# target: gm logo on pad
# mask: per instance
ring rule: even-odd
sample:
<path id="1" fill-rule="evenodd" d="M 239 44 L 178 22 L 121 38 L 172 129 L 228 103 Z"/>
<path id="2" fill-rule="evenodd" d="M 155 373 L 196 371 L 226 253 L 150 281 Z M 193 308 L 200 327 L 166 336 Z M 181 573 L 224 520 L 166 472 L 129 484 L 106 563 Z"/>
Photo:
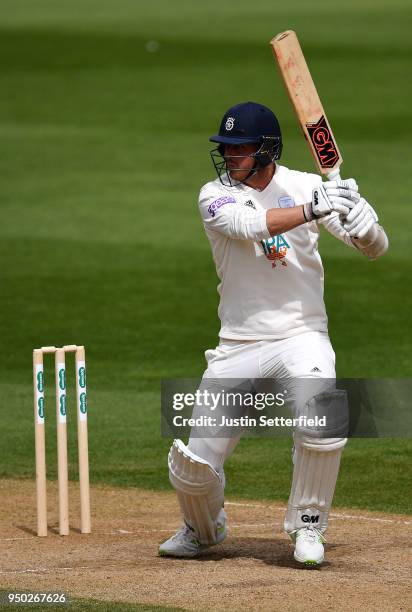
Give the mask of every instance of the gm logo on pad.
<path id="1" fill-rule="evenodd" d="M 301 518 L 302 522 L 314 524 L 315 523 L 319 523 L 319 515 L 315 516 L 312 516 L 304 514 Z"/>

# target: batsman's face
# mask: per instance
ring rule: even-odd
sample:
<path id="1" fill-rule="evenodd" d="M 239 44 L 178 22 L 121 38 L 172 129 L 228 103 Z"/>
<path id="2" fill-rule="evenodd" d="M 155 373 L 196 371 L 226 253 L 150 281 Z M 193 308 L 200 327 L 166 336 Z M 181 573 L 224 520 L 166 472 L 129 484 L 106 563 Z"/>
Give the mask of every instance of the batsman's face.
<path id="1" fill-rule="evenodd" d="M 256 152 L 259 146 L 258 144 L 239 144 L 241 145 L 225 144 L 224 156 L 228 169 L 231 178 L 237 181 L 241 181 L 245 179 L 253 168 L 255 164 L 255 160 L 252 154 Z"/>

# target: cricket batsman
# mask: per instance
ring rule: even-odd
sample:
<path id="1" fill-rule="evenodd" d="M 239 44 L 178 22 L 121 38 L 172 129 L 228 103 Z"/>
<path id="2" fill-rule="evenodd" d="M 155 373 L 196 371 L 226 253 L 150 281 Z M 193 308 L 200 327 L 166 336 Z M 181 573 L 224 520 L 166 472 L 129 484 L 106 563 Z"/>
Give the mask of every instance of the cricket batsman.
<path id="1" fill-rule="evenodd" d="M 311 379 L 310 396 L 302 398 L 306 406 L 315 406 L 320 402 L 338 407 L 346 398 L 329 383 L 335 380 L 335 355 L 328 335 L 327 318 L 323 296 L 324 273 L 318 246 L 320 224 L 347 246 L 374 260 L 386 252 L 389 242 L 374 209 L 360 194 L 355 179 L 322 182 L 321 176 L 289 169 L 278 164 L 282 150 L 282 136 L 277 118 L 269 108 L 252 101 L 233 106 L 223 116 L 218 134 L 209 139 L 219 146 L 210 153 L 219 178 L 201 187 L 199 207 L 220 281 L 218 288 L 220 299 L 218 314 L 221 322 L 218 347 L 205 352 L 207 367 L 202 379 L 202 386 L 207 389 L 208 379 L 280 379 L 292 382 L 302 378 Z M 207 548 L 223 541 L 227 533 L 224 505 L 224 461 L 234 449 L 240 437 L 194 437 L 193 430 L 187 446 L 180 440 L 174 440 L 168 459 L 170 482 L 176 490 L 184 522 L 176 534 L 160 545 L 158 554 L 175 557 L 195 557 Z M 347 440 L 332 430 L 321 437 L 315 432 L 296 428 L 294 435 L 292 484 L 283 528 L 294 542 L 294 560 L 309 566 L 321 564 L 324 559 L 324 538 L 343 449 Z M 193 415 L 200 414 L 203 407 L 195 405 Z"/>

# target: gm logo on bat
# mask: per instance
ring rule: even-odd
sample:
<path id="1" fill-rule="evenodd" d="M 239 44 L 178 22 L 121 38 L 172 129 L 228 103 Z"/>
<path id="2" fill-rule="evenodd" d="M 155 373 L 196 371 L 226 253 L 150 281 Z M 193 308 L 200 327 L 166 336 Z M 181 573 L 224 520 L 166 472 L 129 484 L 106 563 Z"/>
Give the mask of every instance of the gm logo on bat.
<path id="1" fill-rule="evenodd" d="M 322 115 L 318 122 L 306 124 L 306 126 L 309 136 L 317 155 L 319 162 L 323 168 L 332 168 L 339 159 L 339 153 L 331 135 L 330 129 L 327 123 L 326 118 Z"/>

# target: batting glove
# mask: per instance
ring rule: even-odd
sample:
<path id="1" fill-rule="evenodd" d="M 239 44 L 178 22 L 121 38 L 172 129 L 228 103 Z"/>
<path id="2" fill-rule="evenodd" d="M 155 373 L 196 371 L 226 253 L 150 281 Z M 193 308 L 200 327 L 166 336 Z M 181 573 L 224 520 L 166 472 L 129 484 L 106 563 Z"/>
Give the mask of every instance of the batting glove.
<path id="1" fill-rule="evenodd" d="M 320 218 L 329 214 L 334 211 L 336 211 L 345 216 L 348 215 L 354 204 L 352 200 L 342 195 L 329 195 L 323 184 L 321 184 L 312 190 L 312 201 L 304 205 L 304 213 L 306 221 L 312 221 L 313 219 Z M 349 191 L 341 189 L 343 191 Z"/>
<path id="2" fill-rule="evenodd" d="M 361 239 L 365 237 L 372 228 L 378 221 L 378 217 L 372 206 L 362 197 L 361 197 L 359 201 L 347 215 L 345 220 L 342 225 L 351 237 Z"/>
<path id="3" fill-rule="evenodd" d="M 339 202 L 344 205 L 346 204 L 344 200 L 341 200 L 341 198 L 345 198 L 350 200 L 355 203 L 359 202 L 361 196 L 359 195 L 358 190 L 358 186 L 354 178 L 345 180 L 327 181 L 323 183 L 329 198 L 336 198 L 336 202 Z"/>
<path id="4" fill-rule="evenodd" d="M 355 179 L 351 178 L 350 179 L 342 180 L 341 179 L 337 180 L 324 181 L 323 184 L 326 189 L 343 189 L 352 191 L 357 192 L 359 191 L 358 185 Z"/>

